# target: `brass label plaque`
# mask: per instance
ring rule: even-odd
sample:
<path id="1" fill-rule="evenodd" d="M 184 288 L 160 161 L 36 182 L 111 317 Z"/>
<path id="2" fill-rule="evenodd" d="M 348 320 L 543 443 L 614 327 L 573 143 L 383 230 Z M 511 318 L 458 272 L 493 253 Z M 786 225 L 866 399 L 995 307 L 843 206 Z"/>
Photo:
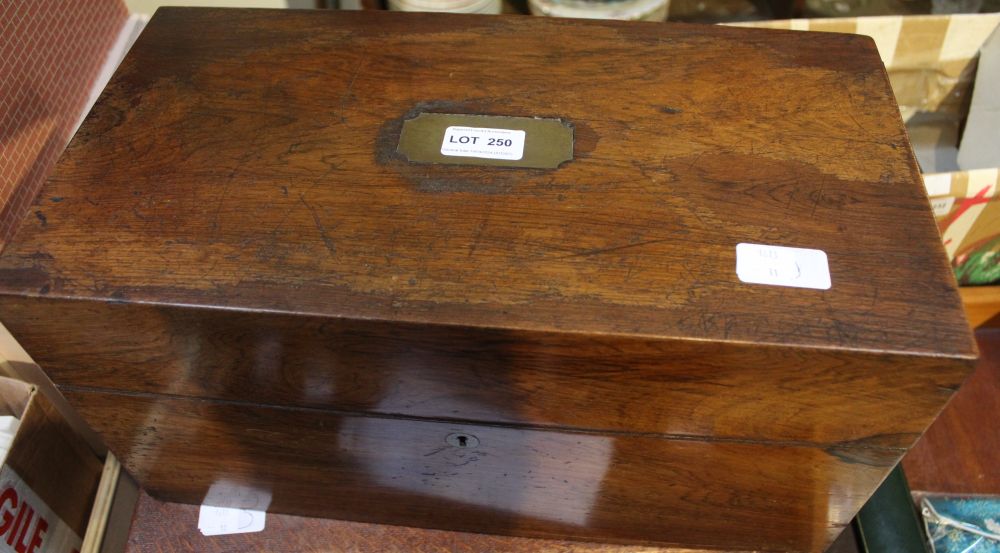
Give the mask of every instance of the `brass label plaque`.
<path id="1" fill-rule="evenodd" d="M 574 135 L 572 125 L 560 119 L 453 114 L 424 113 L 403 122 L 397 151 L 412 162 L 423 163 L 540 168 L 557 168 L 560 164 L 573 158 Z"/>

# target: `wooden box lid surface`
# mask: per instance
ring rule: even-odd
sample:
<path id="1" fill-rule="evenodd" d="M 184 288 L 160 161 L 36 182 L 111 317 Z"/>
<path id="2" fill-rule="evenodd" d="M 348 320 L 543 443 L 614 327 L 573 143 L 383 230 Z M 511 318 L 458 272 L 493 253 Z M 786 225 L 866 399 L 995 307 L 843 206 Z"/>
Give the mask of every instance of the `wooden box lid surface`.
<path id="1" fill-rule="evenodd" d="M 164 303 L 466 326 L 780 344 L 967 356 L 974 350 L 907 139 L 873 42 L 867 37 L 690 26 L 584 22 L 543 19 L 256 11 L 163 10 L 141 37 L 81 129 L 2 262 L 4 294 Z M 410 164 L 396 155 L 400 121 L 423 111 L 560 118 L 575 125 L 575 158 L 554 170 Z M 833 288 L 825 291 L 743 284 L 735 273 L 735 245 L 742 242 L 814 248 L 827 253 Z"/>

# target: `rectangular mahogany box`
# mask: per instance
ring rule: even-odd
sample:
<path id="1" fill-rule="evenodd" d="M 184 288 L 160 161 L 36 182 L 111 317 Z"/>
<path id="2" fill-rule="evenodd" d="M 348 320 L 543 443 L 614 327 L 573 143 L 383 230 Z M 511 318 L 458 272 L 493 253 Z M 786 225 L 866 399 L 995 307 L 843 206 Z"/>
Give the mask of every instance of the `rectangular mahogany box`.
<path id="1" fill-rule="evenodd" d="M 79 131 L 0 262 L 0 318 L 143 485 L 156 497 L 195 504 L 247 489 L 270 511 L 492 533 L 748 550 L 823 551 L 960 385 L 977 355 L 897 108 L 872 40 L 859 36 L 678 25 L 500 17 L 374 13 L 162 9 L 155 15 Z"/>

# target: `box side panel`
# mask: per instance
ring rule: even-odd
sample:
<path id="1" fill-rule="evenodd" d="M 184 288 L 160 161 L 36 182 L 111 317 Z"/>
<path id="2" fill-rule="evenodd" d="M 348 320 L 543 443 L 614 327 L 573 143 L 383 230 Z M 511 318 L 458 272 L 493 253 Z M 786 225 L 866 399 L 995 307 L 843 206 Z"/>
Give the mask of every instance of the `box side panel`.
<path id="1" fill-rule="evenodd" d="M 106 438 L 131 473 L 154 495 L 173 501 L 230 505 L 225 496 L 253 497 L 257 507 L 276 512 L 500 534 L 741 549 L 821 552 L 852 517 L 898 457 L 892 452 L 869 450 L 833 453 L 816 448 L 553 431 L 540 431 L 375 417 L 342 416 L 310 410 L 264 408 L 252 405 L 128 394 L 69 392 L 66 397 Z M 455 438 L 464 435 L 466 448 Z"/>
<path id="2" fill-rule="evenodd" d="M 745 345 L 628 339 L 624 337 L 521 332 L 321 318 L 174 307 L 0 297 L 4 323 L 60 387 L 107 389 L 391 415 L 602 430 L 828 444 L 855 443 L 906 449 L 923 431 L 963 379 L 968 369 L 960 360 Z"/>
<path id="3" fill-rule="evenodd" d="M 120 0 L 90 0 L 86 2 L 61 2 L 57 0 L 37 0 L 29 2 L 3 2 L 0 6 L 0 21 L 5 22 L 0 38 L 0 51 L 5 62 L 0 82 L 0 140 L 3 144 L 3 154 L 0 158 L 0 249 L 14 232 L 76 128 L 87 106 L 89 89 L 97 78 L 107 54 L 128 16 L 128 10 Z"/>

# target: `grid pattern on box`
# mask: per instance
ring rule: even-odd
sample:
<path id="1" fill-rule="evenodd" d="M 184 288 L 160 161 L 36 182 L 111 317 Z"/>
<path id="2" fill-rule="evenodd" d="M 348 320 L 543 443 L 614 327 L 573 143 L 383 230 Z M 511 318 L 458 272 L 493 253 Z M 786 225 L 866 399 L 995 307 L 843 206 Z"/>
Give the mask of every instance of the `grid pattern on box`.
<path id="1" fill-rule="evenodd" d="M 80 1 L 50 0 L 2 0 L 0 4 L 0 248 L 10 238 L 72 134 L 88 99 L 90 89 L 128 16 L 128 11 L 121 0 L 92 0 Z"/>

